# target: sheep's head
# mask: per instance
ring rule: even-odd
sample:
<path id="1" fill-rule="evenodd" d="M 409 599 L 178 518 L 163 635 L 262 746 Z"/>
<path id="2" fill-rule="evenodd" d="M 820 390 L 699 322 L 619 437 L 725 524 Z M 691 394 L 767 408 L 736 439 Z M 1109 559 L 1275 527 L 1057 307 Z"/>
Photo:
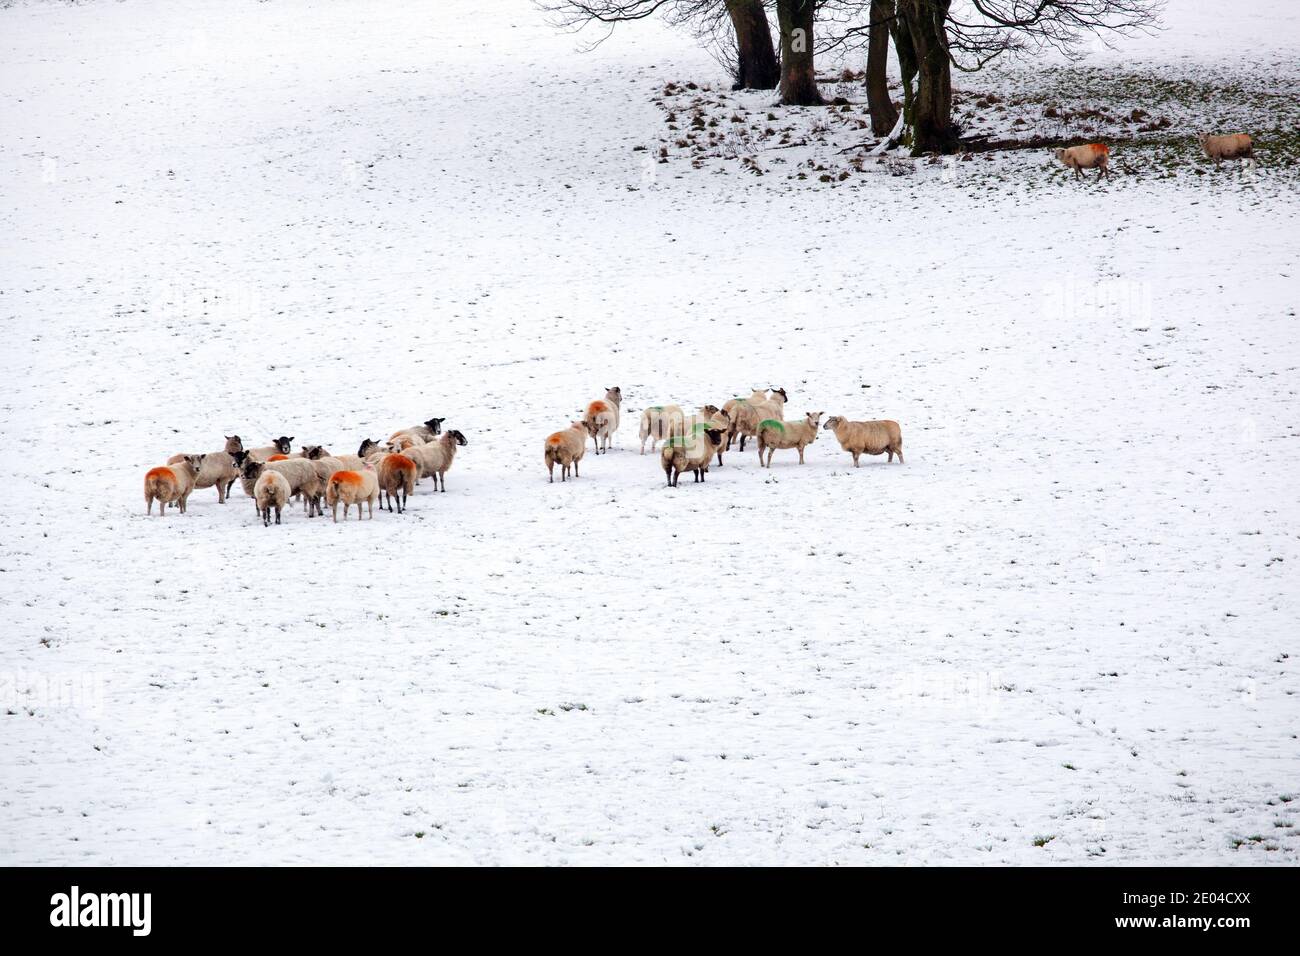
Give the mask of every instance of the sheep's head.
<path id="1" fill-rule="evenodd" d="M 616 403 L 621 404 L 622 393 L 620 387 L 616 386 L 607 389 L 606 397 Z"/>
<path id="2" fill-rule="evenodd" d="M 1053 151 L 1053 155 L 1056 160 L 1061 162 L 1065 161 L 1066 150 L 1063 148 L 1058 148 Z"/>
<path id="3" fill-rule="evenodd" d="M 463 434 L 458 430 L 453 429 L 448 433 L 447 437 L 451 438 L 457 445 L 464 446 L 468 444 L 467 440 Z"/>
<path id="4" fill-rule="evenodd" d="M 826 423 L 822 426 L 822 430 L 833 430 L 844 420 L 839 416 L 833 416 L 828 417 Z"/>
<path id="5" fill-rule="evenodd" d="M 820 412 L 806 412 L 806 419 L 813 429 L 814 438 L 820 424 L 821 417 L 823 416 L 824 412 L 818 411 Z"/>
<path id="6" fill-rule="evenodd" d="M 710 404 L 702 406 L 700 410 L 702 414 L 708 417 L 715 417 L 721 410 L 716 406 Z"/>
<path id="7" fill-rule="evenodd" d="M 243 451 L 242 441 L 237 434 L 232 436 L 225 436 L 226 444 L 224 449 L 227 454 L 233 454 Z"/>
<path id="8" fill-rule="evenodd" d="M 272 444 L 278 449 L 279 453 L 287 455 L 291 453 L 293 437 L 282 436 L 273 440 Z"/>
<path id="9" fill-rule="evenodd" d="M 247 452 L 241 450 L 231 453 L 230 453 L 236 468 L 242 471 L 243 466 L 248 456 Z"/>
<path id="10" fill-rule="evenodd" d="M 186 466 L 196 474 L 201 468 L 206 455 L 204 454 L 186 455 L 184 459 Z"/>
<path id="11" fill-rule="evenodd" d="M 716 426 L 709 424 L 705 430 L 705 434 L 709 442 L 716 446 L 721 443 L 722 433 Z"/>
<path id="12" fill-rule="evenodd" d="M 769 390 L 773 393 L 773 398 L 776 395 L 780 395 L 782 402 L 788 402 L 788 397 L 784 388 L 773 388 Z"/>
<path id="13" fill-rule="evenodd" d="M 1203 146 L 1206 144 L 1209 138 L 1209 134 L 1205 132 L 1199 132 L 1196 134 L 1196 138 L 1199 144 Z"/>
<path id="14" fill-rule="evenodd" d="M 324 446 L 317 445 L 313 446 L 303 446 L 302 453 L 304 458 L 311 460 L 318 460 L 326 456 Z"/>
<path id="15" fill-rule="evenodd" d="M 382 450 L 378 442 L 367 438 L 361 444 L 358 450 L 358 457 L 363 458 Z"/>
<path id="16" fill-rule="evenodd" d="M 265 466 L 264 463 L 247 457 L 242 466 L 241 473 L 243 478 L 249 480 L 255 480 L 259 478 Z"/>
<path id="17" fill-rule="evenodd" d="M 446 421 L 445 417 L 436 417 L 425 421 L 424 424 L 435 435 L 441 434 L 441 430 L 442 422 Z"/>
<path id="18" fill-rule="evenodd" d="M 581 422 L 575 423 L 575 427 L 582 427 L 586 429 L 590 437 L 596 438 L 599 430 L 599 424 L 593 419 L 585 419 Z"/>

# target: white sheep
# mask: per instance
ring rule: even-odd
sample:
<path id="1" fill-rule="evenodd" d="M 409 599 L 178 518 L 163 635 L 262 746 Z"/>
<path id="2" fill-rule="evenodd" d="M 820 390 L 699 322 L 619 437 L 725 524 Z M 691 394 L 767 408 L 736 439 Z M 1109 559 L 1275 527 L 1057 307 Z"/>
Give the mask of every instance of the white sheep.
<path id="1" fill-rule="evenodd" d="M 767 419 L 760 423 L 757 434 L 759 460 L 761 465 L 770 468 L 774 451 L 779 449 L 797 448 L 799 453 L 799 463 L 804 465 L 804 448 L 815 441 L 823 412 L 809 413 L 803 421 L 786 421 Z M 765 449 L 767 453 L 766 464 L 763 457 Z"/>
<path id="2" fill-rule="evenodd" d="M 275 524 L 280 525 L 282 510 L 287 504 L 291 495 L 291 488 L 287 479 L 277 471 L 264 469 L 256 481 L 254 487 L 254 497 L 256 506 L 265 526 L 269 526 L 271 509 L 275 511 Z"/>
<path id="3" fill-rule="evenodd" d="M 446 417 L 436 417 L 428 420 L 421 425 L 399 430 L 390 436 L 389 443 L 393 443 L 404 437 L 414 439 L 420 444 L 429 443 L 441 434 L 441 426 Z M 397 451 L 404 450 L 399 447 L 395 446 L 390 450 Z"/>
<path id="4" fill-rule="evenodd" d="M 587 406 L 583 421 L 594 443 L 597 454 L 607 453 L 614 433 L 620 427 L 621 387 L 608 388 L 604 399 L 590 402 Z"/>
<path id="5" fill-rule="evenodd" d="M 656 443 L 675 431 L 680 431 L 685 420 L 684 411 L 677 405 L 660 405 L 646 408 L 641 414 L 639 432 L 641 446 L 640 453 L 645 455 L 645 444 L 648 437 L 651 442 L 651 453 L 655 451 Z"/>
<path id="6" fill-rule="evenodd" d="M 204 455 L 185 455 L 180 462 L 150 469 L 146 474 L 144 482 L 144 494 L 147 506 L 147 515 L 151 514 L 152 504 L 156 499 L 160 506 L 159 516 L 163 516 L 168 503 L 175 502 L 182 514 L 186 513 L 188 497 L 194 488 L 196 479 L 203 465 Z"/>
<path id="7" fill-rule="evenodd" d="M 693 420 L 676 433 L 666 438 L 661 453 L 661 462 L 669 487 L 676 487 L 681 473 L 692 470 L 695 483 L 703 482 L 716 449 L 722 444 L 723 431 L 714 422 Z"/>
<path id="8" fill-rule="evenodd" d="M 1253 159 L 1253 142 L 1251 137 L 1245 133 L 1218 135 L 1211 135 L 1203 132 L 1197 134 L 1198 141 L 1207 156 L 1215 161 L 1217 165 L 1221 165 L 1224 159 Z"/>
<path id="9" fill-rule="evenodd" d="M 373 508 L 379 493 L 377 475 L 373 467 L 367 464 L 359 471 L 341 471 L 334 474 L 326 485 L 325 498 L 332 510 L 333 520 L 337 523 L 337 507 L 340 502 L 344 504 L 344 517 L 346 522 L 349 508 L 352 504 L 356 504 L 358 511 L 358 521 L 362 516 L 362 503 L 368 504 L 369 519 L 373 519 Z"/>
<path id="10" fill-rule="evenodd" d="M 888 462 L 892 462 L 895 454 L 902 465 L 903 459 L 901 430 L 897 422 L 892 420 L 851 421 L 842 417 L 833 415 L 828 418 L 823 428 L 834 433 L 842 448 L 851 454 L 855 468 L 859 466 L 859 459 L 862 454 L 877 455 L 888 452 Z"/>
<path id="11" fill-rule="evenodd" d="M 245 461 L 241 475 L 241 483 L 246 494 L 255 499 L 255 486 L 257 480 L 265 470 L 277 471 L 287 479 L 291 489 L 291 496 L 303 496 L 304 510 L 309 517 L 324 513 L 320 508 L 320 501 L 325 485 L 316 466 L 316 462 L 300 458 L 287 458 L 279 461 L 263 462 L 250 459 Z"/>
<path id="12" fill-rule="evenodd" d="M 375 456 L 384 453 L 383 447 L 377 442 L 371 439 L 365 439 L 361 444 L 357 454 L 353 455 L 345 454 L 335 456 L 343 465 L 345 469 L 355 471 L 361 470 L 367 461 L 375 458 Z"/>
<path id="13" fill-rule="evenodd" d="M 293 437 L 282 436 L 273 440 L 271 445 L 248 450 L 247 455 L 251 460 L 264 462 L 270 460 L 273 456 L 280 455 L 288 456 L 291 454 Z"/>
<path id="14" fill-rule="evenodd" d="M 1082 176 L 1082 170 L 1095 168 L 1099 170 L 1097 179 L 1108 176 L 1109 146 L 1098 143 L 1058 149 L 1054 152 L 1055 158 L 1067 167 L 1074 170 L 1077 178 Z"/>
<path id="15" fill-rule="evenodd" d="M 728 451 L 738 434 L 741 440 L 741 451 L 747 435 L 752 436 L 752 429 L 743 434 L 739 430 L 740 417 L 745 416 L 748 424 L 749 419 L 744 408 L 757 402 L 763 402 L 767 400 L 767 391 L 762 389 L 754 389 L 748 399 L 737 397 L 726 401 L 722 409 L 728 416 L 731 426 L 727 438 L 726 446 Z M 760 419 L 753 419 L 754 427 Z"/>
<path id="16" fill-rule="evenodd" d="M 587 427 L 583 421 L 574 421 L 568 428 L 551 434 L 544 442 L 544 462 L 548 469 L 549 481 L 553 484 L 553 471 L 556 464 L 560 464 L 562 471 L 562 482 L 566 481 L 571 469 L 574 476 L 579 477 L 578 464 L 585 455 L 585 442 L 587 435 Z"/>
<path id="17" fill-rule="evenodd" d="M 445 473 L 451 468 L 458 446 L 467 446 L 467 439 L 459 430 L 451 430 L 428 444 L 410 447 L 403 454 L 415 462 L 419 470 L 419 477 L 431 476 L 437 489 L 441 478 L 441 491 L 445 492 Z"/>
<path id="18" fill-rule="evenodd" d="M 224 504 L 234 483 L 239 477 L 242 461 L 246 454 L 238 436 L 226 436 L 226 443 L 223 450 L 205 454 L 203 465 L 195 481 L 194 491 L 216 486 L 219 503 Z M 180 463 L 187 456 L 183 454 L 176 454 L 167 459 L 167 465 Z"/>
<path id="19" fill-rule="evenodd" d="M 739 400 L 734 407 L 734 414 L 731 418 L 732 426 L 729 442 L 734 439 L 736 435 L 740 435 L 740 450 L 744 451 L 746 437 L 756 437 L 759 424 L 766 419 L 781 421 L 784 416 L 784 408 L 788 399 L 784 388 L 772 388 L 769 394 L 756 390 L 748 400 Z"/>

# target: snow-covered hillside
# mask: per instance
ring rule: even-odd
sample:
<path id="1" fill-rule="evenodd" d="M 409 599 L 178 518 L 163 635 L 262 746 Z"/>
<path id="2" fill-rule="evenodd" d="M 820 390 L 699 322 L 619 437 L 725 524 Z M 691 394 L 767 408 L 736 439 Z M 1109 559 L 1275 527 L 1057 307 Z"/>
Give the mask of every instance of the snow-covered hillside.
<path id="1" fill-rule="evenodd" d="M 1296 863 L 1298 731 L 1300 250 L 1295 166 L 1214 169 L 1187 149 L 1173 175 L 1148 174 L 1138 154 L 1107 183 L 1075 182 L 1038 154 L 948 164 L 870 163 L 844 180 L 749 174 L 738 162 L 658 161 L 668 82 L 727 87 L 719 67 L 687 37 L 646 21 L 583 54 L 527 3 L 127 0 L 76 4 L 21 2 L 0 11 L 0 228 L 8 239 L 0 270 L 0 477 L 0 863 Z M 145 517 L 141 477 L 173 452 L 217 450 L 228 433 L 258 444 L 281 434 L 343 451 L 434 415 L 468 436 L 441 496 L 424 484 L 407 513 L 338 525 L 291 510 L 282 526 L 264 529 L 245 496 L 196 492 L 186 516 Z M 811 411 L 901 422 L 908 461 L 855 468 L 829 435 L 763 471 L 749 448 L 699 484 L 667 489 L 656 458 L 636 454 L 636 415 L 649 404 L 696 406 L 779 385 L 791 395 L 787 418 Z M 1300 23 L 1290 2 L 1259 0 L 1221 29 L 1211 0 L 1172 0 L 1165 33 L 1094 53 L 1084 66 L 1207 74 L 1215 64 L 1297 63 Z M 619 445 L 566 484 L 547 484 L 541 441 L 614 384 L 626 397 Z M 1033 66 L 957 79 L 980 91 L 1032 84 Z"/>

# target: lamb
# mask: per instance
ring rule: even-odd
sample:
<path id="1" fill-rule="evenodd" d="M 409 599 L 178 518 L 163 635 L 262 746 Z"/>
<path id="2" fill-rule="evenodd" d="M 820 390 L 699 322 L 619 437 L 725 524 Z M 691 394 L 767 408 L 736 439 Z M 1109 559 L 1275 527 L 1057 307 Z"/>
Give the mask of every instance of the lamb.
<path id="1" fill-rule="evenodd" d="M 445 492 L 445 473 L 452 465 L 457 447 L 467 445 L 467 439 L 459 430 L 453 430 L 440 436 L 436 441 L 423 445 L 411 447 L 405 453 L 419 468 L 419 477 L 432 476 L 436 489 L 441 478 L 441 491 Z"/>
<path id="2" fill-rule="evenodd" d="M 556 464 L 562 465 L 562 482 L 566 481 L 571 468 L 575 477 L 579 477 L 578 464 L 585 454 L 585 440 L 587 436 L 587 428 L 583 421 L 575 421 L 566 429 L 550 434 L 544 444 L 544 462 L 548 469 L 549 481 L 553 484 L 553 471 Z"/>
<path id="3" fill-rule="evenodd" d="M 273 462 L 261 462 L 250 459 L 245 461 L 240 481 L 246 493 L 255 500 L 255 488 L 257 480 L 265 470 L 280 472 L 287 480 L 291 489 L 291 495 L 302 495 L 304 502 L 304 509 L 309 517 L 324 513 L 320 506 L 320 500 L 325 484 L 318 471 L 314 461 L 303 459 L 289 459 Z"/>
<path id="4" fill-rule="evenodd" d="M 1213 135 L 1201 132 L 1197 134 L 1197 140 L 1208 157 L 1214 160 L 1217 165 L 1221 165 L 1224 159 L 1253 159 L 1253 142 L 1251 137 L 1244 133 L 1221 135 Z"/>
<path id="5" fill-rule="evenodd" d="M 607 453 L 613 434 L 619 428 L 621 400 L 621 387 L 608 388 L 604 400 L 597 400 L 588 404 L 583 421 L 595 445 L 597 454 Z"/>
<path id="6" fill-rule="evenodd" d="M 419 444 L 429 443 L 442 433 L 441 425 L 447 419 L 443 418 L 432 418 L 420 425 L 397 431 L 390 436 L 389 441 L 391 443 L 402 437 L 408 437 L 417 440 Z"/>
<path id="7" fill-rule="evenodd" d="M 264 462 L 268 460 L 274 455 L 280 454 L 288 456 L 292 449 L 293 437 L 282 436 L 273 440 L 271 445 L 253 449 L 248 451 L 248 456 L 251 460 Z"/>
<path id="8" fill-rule="evenodd" d="M 384 506 L 384 495 L 388 500 L 388 511 L 393 512 L 393 501 L 397 500 L 397 513 L 402 513 L 405 509 L 407 497 L 413 492 L 418 476 L 418 467 L 412 459 L 404 455 L 392 453 L 384 455 L 380 462 L 377 472 L 381 510 Z"/>
<path id="9" fill-rule="evenodd" d="M 291 490 L 288 480 L 279 472 L 267 469 L 262 471 L 254 486 L 254 497 L 257 508 L 265 526 L 269 526 L 271 508 L 275 510 L 275 524 L 280 525 L 282 510 L 288 502 L 291 494 Z"/>
<path id="10" fill-rule="evenodd" d="M 862 454 L 877 455 L 888 452 L 888 461 L 892 462 L 894 455 L 898 456 L 899 464 L 903 463 L 901 428 L 895 420 L 851 421 L 839 416 L 831 415 L 822 429 L 832 431 L 843 449 L 851 454 L 855 468 L 859 466 L 859 459 Z"/>
<path id="11" fill-rule="evenodd" d="M 147 515 L 151 513 L 153 500 L 158 500 L 160 507 L 159 516 L 165 515 L 167 503 L 175 502 L 183 515 L 187 510 L 187 500 L 195 485 L 196 480 L 203 466 L 205 455 L 185 455 L 180 462 L 150 469 L 145 476 L 144 485 L 144 494 L 147 506 Z"/>
<path id="12" fill-rule="evenodd" d="M 799 453 L 799 463 L 804 465 L 804 448 L 815 441 L 823 412 L 808 412 L 804 421 L 784 421 L 768 419 L 761 422 L 757 433 L 758 449 L 760 465 L 770 468 L 774 451 L 779 449 L 797 448 Z M 763 453 L 767 450 L 767 459 L 764 465 Z"/>
<path id="13" fill-rule="evenodd" d="M 1076 146 L 1055 150 L 1055 158 L 1069 168 L 1075 169 L 1076 177 L 1082 177 L 1082 169 L 1098 168 L 1098 180 L 1104 176 L 1108 177 L 1109 147 L 1099 143 Z"/>
<path id="14" fill-rule="evenodd" d="M 686 416 L 678 405 L 661 405 L 646 408 L 641 414 L 639 433 L 641 444 L 640 454 L 645 455 L 645 443 L 648 437 L 651 441 L 651 453 L 655 452 L 656 443 L 677 430 L 682 430 Z"/>
<path id="15" fill-rule="evenodd" d="M 715 423 L 694 421 L 666 440 L 661 452 L 661 462 L 669 487 L 677 487 L 680 474 L 688 470 L 693 471 L 695 483 L 703 482 L 716 449 L 721 445 L 723 432 Z"/>
<path id="16" fill-rule="evenodd" d="M 357 504 L 359 521 L 362 516 L 362 502 L 368 505 L 370 519 L 373 520 L 373 506 L 379 494 L 377 475 L 373 467 L 367 464 L 359 471 L 344 471 L 336 472 L 327 483 L 325 493 L 326 502 L 331 506 L 334 522 L 337 522 L 337 506 L 341 501 L 344 505 L 344 517 L 346 522 L 350 505 Z"/>
<path id="17" fill-rule="evenodd" d="M 219 503 L 224 504 L 235 481 L 239 477 L 242 461 L 246 454 L 238 436 L 226 436 L 226 443 L 222 451 L 204 454 L 203 466 L 196 479 L 194 486 L 195 490 L 216 486 Z M 186 458 L 186 454 L 176 454 L 167 459 L 167 465 L 177 464 Z"/>

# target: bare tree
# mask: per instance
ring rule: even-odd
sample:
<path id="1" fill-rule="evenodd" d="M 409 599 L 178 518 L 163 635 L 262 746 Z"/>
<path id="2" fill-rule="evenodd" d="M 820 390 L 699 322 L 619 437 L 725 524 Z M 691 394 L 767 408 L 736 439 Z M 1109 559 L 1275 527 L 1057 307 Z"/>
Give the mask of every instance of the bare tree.
<path id="1" fill-rule="evenodd" d="M 880 136 L 888 135 L 897 123 L 897 113 L 889 93 L 887 73 L 890 38 L 890 26 L 895 17 L 895 0 L 872 0 L 869 10 L 868 37 L 868 47 L 865 82 L 873 134 Z"/>
<path id="2" fill-rule="evenodd" d="M 815 82 L 814 43 L 814 26 L 818 4 L 817 0 L 775 0 L 781 39 L 781 103 L 789 105 L 822 105 L 824 101 Z"/>

